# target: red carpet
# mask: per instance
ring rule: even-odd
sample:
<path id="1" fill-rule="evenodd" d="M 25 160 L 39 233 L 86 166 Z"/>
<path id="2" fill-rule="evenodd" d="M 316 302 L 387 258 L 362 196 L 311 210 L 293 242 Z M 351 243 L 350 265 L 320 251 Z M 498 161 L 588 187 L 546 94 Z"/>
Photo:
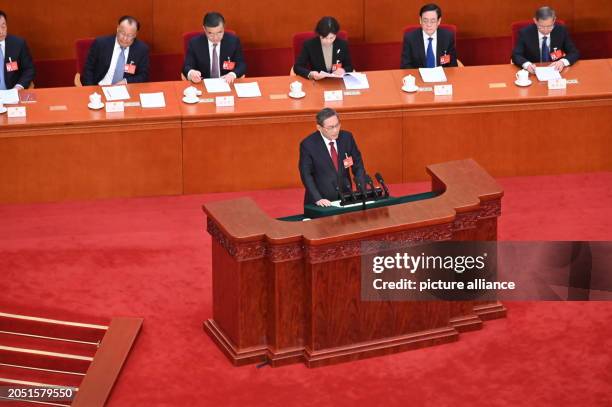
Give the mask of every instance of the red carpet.
<path id="1" fill-rule="evenodd" d="M 204 202 L 249 195 L 272 216 L 284 216 L 299 212 L 303 191 L 299 189 L 192 196 L 110 200 L 97 202 L 0 206 L 0 310 L 39 314 L 49 317 L 89 316 L 94 319 L 115 316 L 140 316 L 145 318 L 143 329 L 110 399 L 109 406 L 341 405 L 522 406 L 612 406 L 612 341 L 608 325 L 612 319 L 612 303 L 508 303 L 509 318 L 485 323 L 484 330 L 463 334 L 457 343 L 317 369 L 296 365 L 276 369 L 248 366 L 234 369 L 202 330 L 202 321 L 211 316 L 210 240 L 204 229 L 204 216 L 200 208 Z M 612 172 L 574 175 L 499 179 L 505 190 L 499 227 L 501 240 L 612 240 Z M 393 186 L 394 195 L 427 190 L 427 183 Z"/>

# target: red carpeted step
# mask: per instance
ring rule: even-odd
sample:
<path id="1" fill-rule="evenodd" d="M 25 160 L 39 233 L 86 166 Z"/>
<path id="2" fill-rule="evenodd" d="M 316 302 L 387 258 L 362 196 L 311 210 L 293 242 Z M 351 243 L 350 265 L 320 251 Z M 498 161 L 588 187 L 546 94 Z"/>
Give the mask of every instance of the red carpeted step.
<path id="1" fill-rule="evenodd" d="M 49 337 L 37 336 L 32 336 L 0 331 L 0 345 L 10 347 L 15 347 L 31 349 L 49 352 L 61 353 L 93 357 L 98 347 L 98 343 L 89 343 L 77 342 Z"/>
<path id="2" fill-rule="evenodd" d="M 106 332 L 107 326 L 101 325 L 51 319 L 0 312 L 0 331 L 14 332 L 45 336 L 89 342 L 99 342 Z"/>
<path id="3" fill-rule="evenodd" d="M 46 369 L 82 373 L 86 372 L 93 358 L 88 356 L 71 355 L 67 354 L 46 352 L 26 349 L 17 347 L 8 347 L 0 345 L 0 363 Z"/>
<path id="4" fill-rule="evenodd" d="M 12 381 L 21 381 L 47 384 L 68 387 L 78 387 L 85 375 L 79 374 L 73 374 L 65 372 L 53 371 L 38 369 L 34 369 L 9 365 L 0 364 L 0 381 L 7 381 L 8 378 Z"/>

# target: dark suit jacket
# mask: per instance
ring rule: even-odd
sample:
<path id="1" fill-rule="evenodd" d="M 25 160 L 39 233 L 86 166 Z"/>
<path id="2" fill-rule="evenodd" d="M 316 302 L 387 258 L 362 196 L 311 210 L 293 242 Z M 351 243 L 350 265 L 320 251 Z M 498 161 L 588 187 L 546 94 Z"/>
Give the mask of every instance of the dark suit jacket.
<path id="1" fill-rule="evenodd" d="M 225 32 L 220 44 L 220 76 L 233 72 L 238 78 L 246 74 L 246 64 L 244 60 L 240 41 L 238 37 L 230 33 Z M 190 40 L 184 62 L 183 69 L 184 76 L 187 77 L 189 70 L 194 69 L 200 71 L 203 78 L 210 78 L 210 66 L 211 64 L 208 45 L 208 40 L 205 34 L 194 37 Z M 234 71 L 223 69 L 223 61 L 227 61 L 228 59 L 236 64 L 233 70 Z"/>
<path id="2" fill-rule="evenodd" d="M 401 69 L 412 68 L 422 68 L 426 67 L 426 51 L 423 39 L 423 30 L 421 28 L 408 32 L 404 35 L 401 59 Z M 441 66 L 448 67 L 446 66 L 457 67 L 457 59 L 454 34 L 449 30 L 438 28 L 437 33 L 436 58 L 436 66 L 440 66 L 440 57 L 446 53 L 450 55 L 450 63 Z"/>
<path id="3" fill-rule="evenodd" d="M 81 79 L 82 85 L 97 85 L 104 77 L 109 70 L 115 43 L 116 35 L 110 35 L 96 38 L 91 47 L 88 54 L 87 59 Z M 147 82 L 149 75 L 149 49 L 147 45 L 136 38 L 129 48 L 128 60 L 125 62 L 128 64 L 133 62 L 136 66 L 136 70 L 134 74 L 124 73 L 124 78 L 130 83 Z"/>
<path id="4" fill-rule="evenodd" d="M 313 204 L 322 199 L 327 199 L 331 201 L 340 199 L 335 188 L 339 181 L 344 185 L 350 176 L 349 170 L 345 169 L 342 161 L 346 154 L 353 158 L 353 174 L 359 177 L 364 177 L 365 171 L 361 154 L 351 133 L 342 129 L 336 142 L 339 158 L 339 167 L 338 171 L 334 168 L 327 146 L 323 141 L 319 130 L 312 133 L 301 142 L 300 147 L 299 169 L 302 182 L 306 189 L 305 193 L 304 204 Z M 346 191 L 349 189 L 341 186 L 341 190 Z"/>
<path id="5" fill-rule="evenodd" d="M 18 84 L 27 89 L 35 76 L 35 68 L 25 40 L 19 37 L 7 34 L 5 41 L 5 52 L 3 65 L 5 82 L 7 89 L 11 89 Z M 18 71 L 7 72 L 6 65 L 9 61 L 9 56 L 12 61 L 17 61 L 18 65 Z"/>
<path id="6" fill-rule="evenodd" d="M 538 32 L 536 24 L 532 24 L 520 30 L 517 42 L 513 51 L 512 60 L 514 64 L 520 67 L 526 62 L 531 62 L 536 63 L 541 62 L 541 57 L 540 53 Z M 555 47 L 566 53 L 565 59 L 567 59 L 570 64 L 574 64 L 579 58 L 579 52 L 572 41 L 566 28 L 562 25 L 556 24 L 550 35 L 550 51 L 552 52 Z"/>
<path id="7" fill-rule="evenodd" d="M 321 37 L 317 36 L 304 42 L 302 49 L 294 65 L 294 72 L 304 78 L 308 78 L 308 74 L 312 71 L 326 71 L 332 73 L 326 69 L 320 38 Z M 333 44 L 332 50 L 333 50 L 332 64 L 335 64 L 338 60 L 341 62 L 343 69 L 347 72 L 353 71 L 353 68 L 347 41 L 336 38 Z"/>

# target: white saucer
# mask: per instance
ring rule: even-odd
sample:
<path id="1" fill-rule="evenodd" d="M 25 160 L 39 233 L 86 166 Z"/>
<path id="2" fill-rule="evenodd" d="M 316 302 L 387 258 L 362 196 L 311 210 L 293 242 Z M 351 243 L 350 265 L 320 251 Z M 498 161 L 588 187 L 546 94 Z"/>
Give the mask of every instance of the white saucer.
<path id="1" fill-rule="evenodd" d="M 7 112 L 8 109 L 6 107 L 2 107 L 1 109 L 0 107 L 0 114 L 2 114 L 6 112 Z"/>
<path id="2" fill-rule="evenodd" d="M 518 86 L 523 87 L 530 86 L 532 83 L 532 81 L 528 79 L 526 82 L 522 83 L 517 80 L 516 79 L 514 83 Z"/>
<path id="3" fill-rule="evenodd" d="M 289 92 L 288 96 L 289 95 L 292 98 L 299 99 L 305 97 L 306 93 L 303 91 L 301 92 Z"/>
<path id="4" fill-rule="evenodd" d="M 183 97 L 182 100 L 185 103 L 192 104 L 200 102 L 198 97 L 194 97 L 193 99 L 185 97 Z"/>
<path id="5" fill-rule="evenodd" d="M 418 88 L 416 85 L 414 88 L 410 88 L 410 89 L 404 86 L 401 89 L 406 92 L 413 93 L 411 92 L 415 92 L 419 89 Z"/>
<path id="6" fill-rule="evenodd" d="M 104 107 L 106 105 L 102 102 L 101 101 L 99 105 L 95 105 L 90 102 L 91 103 L 88 103 L 87 107 L 94 110 L 98 110 Z"/>

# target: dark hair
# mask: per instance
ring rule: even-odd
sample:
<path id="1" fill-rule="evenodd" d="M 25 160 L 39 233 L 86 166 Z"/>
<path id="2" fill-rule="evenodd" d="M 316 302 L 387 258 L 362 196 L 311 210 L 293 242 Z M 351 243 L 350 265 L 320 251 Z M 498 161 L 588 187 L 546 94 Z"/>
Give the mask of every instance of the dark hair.
<path id="1" fill-rule="evenodd" d="M 442 11 L 440 7 L 436 4 L 432 3 L 430 3 L 421 7 L 419 14 L 419 16 L 421 16 L 426 12 L 431 11 L 435 11 L 437 14 L 438 19 L 442 17 Z"/>
<path id="2" fill-rule="evenodd" d="M 340 26 L 337 20 L 333 17 L 329 16 L 324 16 L 326 17 L 321 18 L 315 27 L 315 31 L 319 36 L 323 37 L 327 37 L 331 33 L 336 34 L 340 31 Z"/>
<path id="3" fill-rule="evenodd" d="M 555 19 L 556 19 L 556 15 L 555 10 L 550 7 L 546 6 L 542 6 L 544 7 L 541 7 L 536 11 L 535 16 L 536 20 L 546 20 L 550 18 Z"/>
<path id="4" fill-rule="evenodd" d="M 323 126 L 324 121 L 334 116 L 338 116 L 337 112 L 334 109 L 330 108 L 323 108 L 322 110 L 317 113 L 316 118 L 317 123 L 319 126 Z"/>
<path id="5" fill-rule="evenodd" d="M 118 21 L 118 25 L 125 21 L 126 21 L 131 25 L 136 24 L 137 30 L 138 32 L 140 28 L 140 24 L 139 21 L 135 18 L 131 16 L 127 15 L 123 15 L 125 16 L 120 17 Z"/>
<path id="6" fill-rule="evenodd" d="M 220 24 L 221 24 L 225 25 L 225 21 L 223 15 L 217 12 L 208 12 L 210 13 L 206 13 L 203 19 L 203 26 L 208 27 L 216 27 Z"/>
<path id="7" fill-rule="evenodd" d="M 1 10 L 0 11 L 0 17 L 4 17 L 5 21 L 7 21 L 7 17 L 5 12 Z"/>

